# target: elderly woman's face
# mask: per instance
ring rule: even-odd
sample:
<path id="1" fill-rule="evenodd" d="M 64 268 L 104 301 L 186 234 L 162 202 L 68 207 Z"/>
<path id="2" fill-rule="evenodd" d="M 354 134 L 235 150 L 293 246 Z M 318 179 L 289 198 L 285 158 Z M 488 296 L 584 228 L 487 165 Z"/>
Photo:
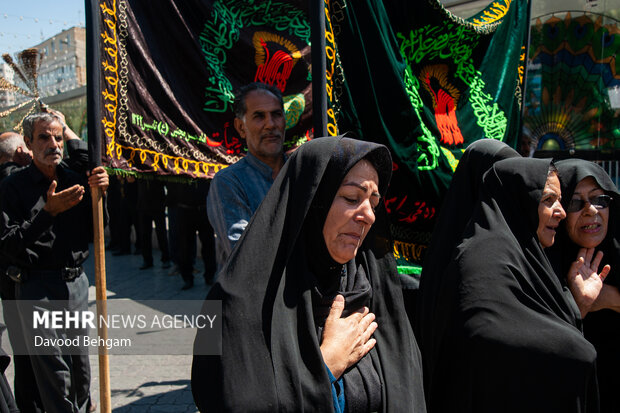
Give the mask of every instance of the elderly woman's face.
<path id="1" fill-rule="evenodd" d="M 586 201 L 581 203 L 582 208 L 576 211 L 567 213 L 566 226 L 566 230 L 569 237 L 574 243 L 582 247 L 589 248 L 593 248 L 599 245 L 603 241 L 607 234 L 609 215 L 609 206 L 602 208 L 596 197 L 605 194 L 592 177 L 587 177 L 578 183 L 571 199 L 573 204 L 579 204 L 579 201 Z"/>
<path id="2" fill-rule="evenodd" d="M 379 203 L 380 197 L 378 190 L 378 175 L 371 163 L 365 160 L 361 160 L 353 166 L 343 180 L 330 207 L 323 229 L 323 235 L 328 250 L 332 258 L 337 262 L 343 264 L 354 258 L 368 231 L 375 220 L 374 210 Z"/>
<path id="3" fill-rule="evenodd" d="M 567 216 L 561 204 L 561 190 L 559 178 L 556 173 L 552 173 L 548 176 L 538 208 L 538 213 L 539 221 L 537 231 L 537 237 L 544 249 L 553 245 L 557 227 L 559 226 L 560 221 Z"/>

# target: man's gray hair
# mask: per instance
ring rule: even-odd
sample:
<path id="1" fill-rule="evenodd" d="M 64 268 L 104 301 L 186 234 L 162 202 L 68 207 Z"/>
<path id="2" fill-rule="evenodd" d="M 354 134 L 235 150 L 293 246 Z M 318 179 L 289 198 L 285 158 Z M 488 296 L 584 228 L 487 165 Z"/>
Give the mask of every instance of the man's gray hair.
<path id="1" fill-rule="evenodd" d="M 39 112 L 30 115 L 26 117 L 23 121 L 23 136 L 32 139 L 33 137 L 34 129 L 37 122 L 42 121 L 46 123 L 57 121 L 62 125 L 64 130 L 64 126 L 60 118 L 52 114 L 44 112 Z"/>
<path id="2" fill-rule="evenodd" d="M 0 134 L 0 161 L 5 162 L 8 160 L 12 159 L 18 147 L 26 147 L 25 143 L 22 136 L 16 132 L 9 131 Z"/>

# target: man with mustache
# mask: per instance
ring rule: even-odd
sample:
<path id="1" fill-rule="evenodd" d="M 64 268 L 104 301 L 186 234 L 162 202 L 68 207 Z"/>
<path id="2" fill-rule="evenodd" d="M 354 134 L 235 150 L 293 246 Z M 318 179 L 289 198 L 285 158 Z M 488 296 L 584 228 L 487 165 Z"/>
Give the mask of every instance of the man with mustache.
<path id="1" fill-rule="evenodd" d="M 25 144 L 23 136 L 16 132 L 12 131 L 7 131 L 0 134 L 0 181 L 11 174 L 31 164 L 32 159 L 32 153 Z M 63 138 L 69 158 L 64 160 L 70 168 L 76 171 L 85 171 L 88 165 L 88 147 L 86 142 L 82 141 L 76 133 L 68 127 L 65 121 L 65 117 L 63 113 L 46 106 L 44 106 L 43 111 L 57 117 L 63 127 Z"/>
<path id="2" fill-rule="evenodd" d="M 88 256 L 88 244 L 92 237 L 91 206 L 88 187 L 97 187 L 105 191 L 108 185 L 108 177 L 104 167 L 97 167 L 85 174 L 76 172 L 62 162 L 65 130 L 62 121 L 57 115 L 41 112 L 26 117 L 23 122 L 24 141 L 32 153 L 32 163 L 27 167 L 6 177 L 0 186 L 0 247 L 8 267 L 3 277 L 9 276 L 16 281 L 15 296 L 17 300 L 38 300 L 36 306 L 47 309 L 51 304 L 57 310 L 83 311 L 87 309 L 88 281 L 81 266 Z M 17 309 L 26 347 L 14 350 L 23 354 L 27 352 L 36 374 L 36 382 L 45 412 L 86 412 L 92 407 L 89 393 L 90 371 L 87 351 L 79 348 L 68 354 L 54 348 L 35 349 L 35 334 L 51 339 L 85 335 L 84 329 L 77 328 L 72 331 L 50 328 L 33 331 L 33 315 L 20 305 Z"/>
<path id="3" fill-rule="evenodd" d="M 249 221 L 267 193 L 285 162 L 283 147 L 286 123 L 282 94 L 276 87 L 257 82 L 242 87 L 235 99 L 234 109 L 235 113 L 234 126 L 240 136 L 246 140 L 249 153 L 238 162 L 218 172 L 212 180 L 207 199 L 207 213 L 216 235 L 216 254 L 218 271 L 222 268 L 234 246 L 245 229 Z"/>
<path id="4" fill-rule="evenodd" d="M 23 413 L 40 413 L 42 409 L 42 404 L 38 389 L 34 386 L 35 376 L 31 365 L 29 355 L 13 355 L 13 360 L 16 374 L 14 380 L 15 400 L 19 409 Z M 13 131 L 0 133 L 0 181 L 12 174 L 30 165 L 32 158 L 32 153 L 27 147 L 22 135 Z M 15 306 L 11 304 L 15 298 L 15 287 L 14 282 L 11 278 L 1 275 L 6 273 L 7 265 L 0 259 L 0 293 L 6 326 L 13 348 L 24 347 L 22 335 L 19 325 L 19 318 Z M 64 143 L 69 158 L 64 160 L 70 168 L 76 171 L 85 171 L 88 166 L 88 145 L 66 125 L 64 114 L 45 105 L 42 110 L 58 117 L 63 126 L 63 133 Z"/>

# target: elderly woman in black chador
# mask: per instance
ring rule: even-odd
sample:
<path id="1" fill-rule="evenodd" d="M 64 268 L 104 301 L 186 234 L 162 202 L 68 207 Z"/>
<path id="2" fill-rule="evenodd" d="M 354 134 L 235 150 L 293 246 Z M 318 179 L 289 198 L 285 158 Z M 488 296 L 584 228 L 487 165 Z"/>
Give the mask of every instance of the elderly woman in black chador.
<path id="1" fill-rule="evenodd" d="M 443 286 L 454 286 L 451 276 L 446 270 L 462 237 L 463 232 L 472 215 L 478 196 L 483 174 L 497 161 L 520 156 L 516 151 L 504 143 L 493 139 L 481 139 L 468 146 L 461 158 L 443 202 L 440 214 L 436 223 L 432 240 L 424 261 L 416 309 L 410 310 L 411 300 L 408 290 L 404 290 L 405 304 L 414 327 L 414 331 L 423 355 L 425 392 L 429 392 L 434 387 L 432 383 L 432 372 L 434 365 L 434 358 L 430 349 L 437 348 L 438 344 L 431 341 L 435 338 L 439 338 L 438 329 L 442 328 L 445 314 L 442 308 L 436 306 L 439 294 L 449 294 Z M 441 393 L 443 389 L 434 389 Z"/>
<path id="2" fill-rule="evenodd" d="M 596 411 L 598 404 L 595 374 L 595 350 L 577 327 L 578 309 L 569 291 L 561 285 L 543 249 L 553 245 L 556 230 L 565 213 L 560 203 L 561 195 L 559 179 L 549 160 L 514 158 L 497 162 L 484 176 L 478 202 L 466 227 L 454 259 L 446 270 L 452 274 L 454 295 L 438 296 L 437 307 L 446 312 L 445 325 L 436 333 L 445 336 L 432 340 L 440 346 L 432 351 L 436 355 L 433 383 L 444 392 L 429 393 L 429 411 L 450 412 L 571 412 Z M 590 269 L 582 260 L 573 263 L 571 271 L 594 276 L 598 262 L 592 262 Z"/>
<path id="3" fill-rule="evenodd" d="M 583 328 L 585 336 L 597 349 L 597 371 L 600 399 L 601 412 L 620 412 L 620 395 L 617 391 L 620 387 L 620 351 L 620 294 L 618 290 L 620 283 L 620 246 L 617 227 L 620 211 L 620 195 L 614 183 L 600 166 L 587 160 L 571 159 L 557 162 L 562 188 L 563 204 L 567 214 L 558 231 L 558 240 L 549 252 L 550 259 L 563 283 L 567 283 L 576 299 L 583 319 Z M 603 285 L 599 278 L 566 277 L 572 263 L 579 254 L 583 255 L 582 248 L 590 249 L 590 253 L 583 256 L 587 259 L 594 256 L 594 248 L 602 255 L 602 262 L 611 266 L 611 270 Z"/>
<path id="4" fill-rule="evenodd" d="M 389 152 L 385 146 L 339 137 L 316 139 L 301 146 L 289 159 L 247 228 L 207 298 L 222 300 L 223 331 L 222 356 L 195 356 L 192 371 L 192 389 L 197 406 L 203 411 L 307 411 L 390 412 L 425 411 L 419 353 L 405 313 L 396 267 L 385 231 L 384 210 L 380 197 L 387 189 L 392 166 Z M 195 348 L 201 348 L 201 334 L 196 339 Z"/>

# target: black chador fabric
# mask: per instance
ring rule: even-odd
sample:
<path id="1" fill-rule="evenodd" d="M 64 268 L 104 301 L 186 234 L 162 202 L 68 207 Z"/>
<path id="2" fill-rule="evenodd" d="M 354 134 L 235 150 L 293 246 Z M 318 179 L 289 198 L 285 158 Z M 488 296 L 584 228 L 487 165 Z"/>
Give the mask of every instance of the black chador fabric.
<path id="1" fill-rule="evenodd" d="M 437 307 L 450 314 L 445 330 L 436 332 L 444 336 L 434 338 L 436 358 L 433 381 L 435 385 L 429 394 L 429 411 L 446 412 L 570 412 L 598 411 L 598 403 L 595 372 L 595 350 L 576 327 L 578 311 L 575 303 L 562 287 L 536 235 L 538 220 L 537 211 L 551 161 L 542 159 L 514 158 L 497 162 L 484 176 L 479 198 L 454 259 L 446 270 L 454 273 L 454 296 L 440 296 Z"/>
<path id="2" fill-rule="evenodd" d="M 615 199 L 611 202 L 607 236 L 597 248 L 605 253 L 603 262 L 612 265 L 611 271 L 604 283 L 620 286 L 620 271 L 614 271 L 614 264 L 620 265 L 618 249 L 620 245 L 616 239 L 618 220 L 620 212 L 620 194 L 615 185 L 603 168 L 592 162 L 580 159 L 569 159 L 556 162 L 560 179 L 562 192 L 562 205 L 566 208 L 574 193 L 576 186 L 585 178 L 592 177 L 605 193 Z M 554 245 L 547 251 L 551 261 L 562 281 L 565 282 L 568 269 L 577 256 L 579 248 L 569 239 L 565 229 L 565 222 L 562 222 L 558 231 Z"/>
<path id="3" fill-rule="evenodd" d="M 601 412 L 620 412 L 620 396 L 618 392 L 620 385 L 620 350 L 620 314 L 610 309 L 606 309 L 588 313 L 583 322 L 584 336 L 595 346 L 597 353 L 597 372 L 599 388 Z M 592 162 L 579 159 L 571 159 L 557 162 L 557 167 L 560 177 L 562 189 L 563 204 L 565 209 L 572 197 L 578 183 L 587 177 L 592 177 L 606 194 L 611 196 L 613 200 L 610 206 L 607 236 L 596 249 L 603 251 L 604 255 L 601 268 L 603 264 L 610 264 L 611 271 L 604 283 L 620 287 L 620 243 L 618 237 L 618 229 L 620 214 L 620 194 L 615 185 L 606 172 L 598 165 Z M 565 283 L 568 270 L 571 264 L 576 258 L 579 247 L 569 239 L 563 222 L 559 229 L 554 246 L 550 248 L 549 255 L 551 261 L 561 282 Z"/>
<path id="4" fill-rule="evenodd" d="M 520 156 L 516 151 L 504 143 L 493 139 L 481 139 L 468 146 L 460 160 L 445 198 L 423 266 L 417 305 L 414 313 L 409 315 L 423 355 L 424 369 L 424 380 L 428 389 L 432 375 L 432 355 L 426 356 L 424 348 L 433 349 L 431 340 L 436 335 L 431 333 L 442 325 L 443 312 L 435 306 L 443 284 L 451 284 L 450 274 L 445 271 L 462 237 L 463 232 L 472 215 L 477 199 L 483 175 L 496 161 Z"/>
<path id="5" fill-rule="evenodd" d="M 425 411 L 419 351 L 406 317 L 393 255 L 385 236 L 385 210 L 377 208 L 377 219 L 354 259 L 343 266 L 332 261 L 320 235 L 328 210 L 340 184 L 350 168 L 363 158 L 370 159 L 379 174 L 379 190 L 384 195 L 391 172 L 391 160 L 385 146 L 339 137 L 313 139 L 293 153 L 255 214 L 207 298 L 222 300 L 223 333 L 222 356 L 195 356 L 192 368 L 192 392 L 200 411 L 333 411 L 331 387 L 319 347 L 321 328 L 334 296 L 339 292 L 345 296 L 345 315 L 366 305 L 374 313 L 379 326 L 374 335 L 378 344 L 356 366 L 344 373 L 345 395 L 349 411 L 368 411 L 378 404 L 378 410 L 388 412 Z M 201 346 L 201 334 L 196 337 L 195 347 Z"/>

